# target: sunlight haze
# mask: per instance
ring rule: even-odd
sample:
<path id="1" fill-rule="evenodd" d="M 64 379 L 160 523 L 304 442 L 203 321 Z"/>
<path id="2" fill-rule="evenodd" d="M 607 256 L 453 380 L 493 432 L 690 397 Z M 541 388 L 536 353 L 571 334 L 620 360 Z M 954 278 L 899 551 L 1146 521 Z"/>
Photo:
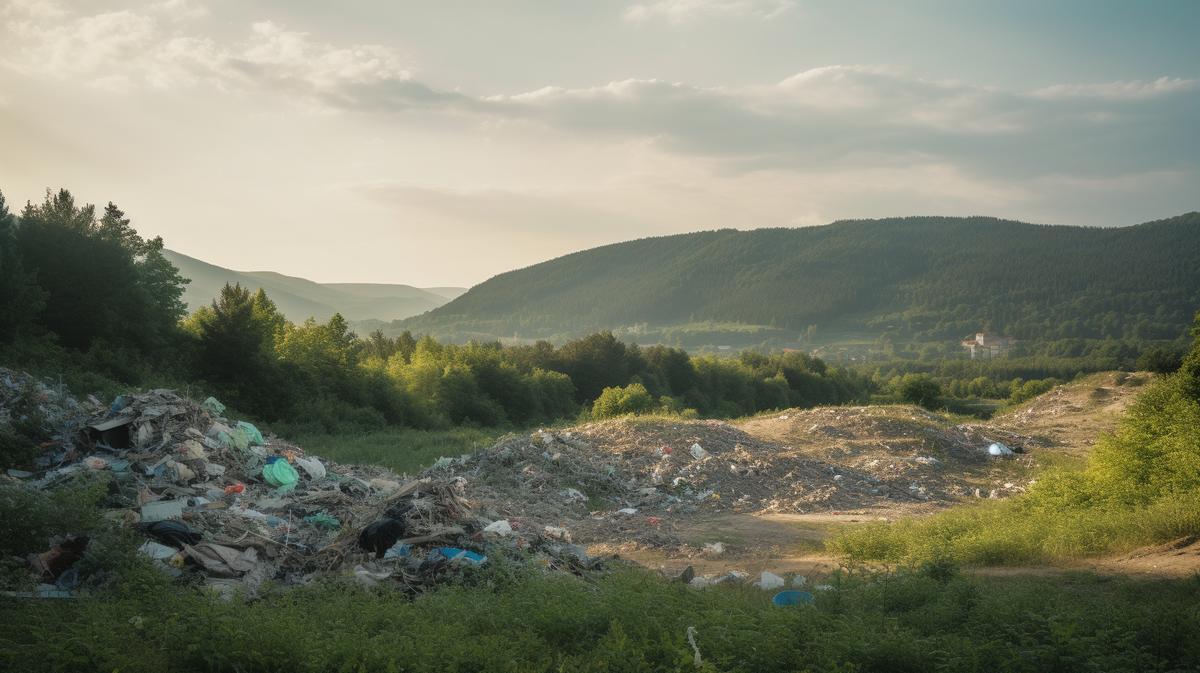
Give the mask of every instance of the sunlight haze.
<path id="1" fill-rule="evenodd" d="M 1033 222 L 1109 226 L 1133 224 L 1195 210 L 1200 177 L 1200 43 L 1195 38 L 1200 5 L 1188 2 L 1142 4 L 1109 2 L 976 2 L 851 3 L 778 0 L 647 0 L 624 2 L 310 2 L 206 0 L 96 1 L 9 0 L 0 4 L 0 182 L 15 207 L 64 186 L 89 203 L 117 202 L 144 236 L 161 235 L 169 248 L 231 269 L 276 271 L 315 280 L 470 286 L 493 275 L 585 248 L 648 236 L 712 229 L 807 226 L 841 219 L 914 215 L 987 215 Z"/>

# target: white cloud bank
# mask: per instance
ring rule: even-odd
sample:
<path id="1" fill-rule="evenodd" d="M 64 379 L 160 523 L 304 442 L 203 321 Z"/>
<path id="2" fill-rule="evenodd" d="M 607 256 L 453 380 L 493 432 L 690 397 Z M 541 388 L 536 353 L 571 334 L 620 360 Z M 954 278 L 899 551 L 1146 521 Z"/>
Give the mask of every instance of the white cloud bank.
<path id="1" fill-rule="evenodd" d="M 492 273 L 605 241 L 704 228 L 809 225 L 841 218 L 918 214 L 981 214 L 1082 224 L 1130 223 L 1192 209 L 1200 183 L 1200 80 L 1172 77 L 1014 89 L 936 78 L 888 65 L 839 64 L 802 70 L 777 81 L 745 86 L 708 86 L 649 78 L 521 91 L 461 91 L 427 81 L 395 45 L 338 42 L 267 20 L 248 23 L 224 39 L 204 30 L 210 19 L 202 3 L 167 0 L 118 11 L 85 13 L 41 0 L 19 0 L 0 7 L 0 83 L 7 82 L 0 107 L 0 142 L 24 145 L 21 172 L 0 170 L 1 188 L 29 179 L 37 190 L 77 176 L 105 176 L 103 197 L 126 203 L 125 190 L 157 188 L 144 202 L 178 222 L 178 236 L 203 244 L 194 228 L 218 226 L 174 207 L 218 192 L 251 221 L 298 228 L 285 252 L 320 267 L 322 253 L 346 239 L 326 224 L 341 217 L 377 242 L 352 269 L 409 265 L 433 284 L 480 280 L 445 275 L 445 257 Z M 672 0 L 632 6 L 625 19 L 674 23 L 719 15 L 767 18 L 790 7 L 786 2 Z M 167 154 L 183 157 L 190 181 L 151 172 Z M 25 107 L 21 91 L 36 90 L 79 106 Z M 239 248 L 265 250 L 282 245 L 271 231 Z M 89 110 L 120 109 L 124 127 Z M 286 266 L 212 257 L 234 267 Z M 254 229 L 230 224 L 225 236 L 256 236 Z M 467 235 L 479 250 L 464 252 L 454 237 Z"/>
<path id="2" fill-rule="evenodd" d="M 655 0 L 657 1 L 631 5 L 623 11 L 622 18 L 633 23 L 646 23 L 660 20 L 672 24 L 680 24 L 704 18 L 725 17 L 753 17 L 763 19 L 772 19 L 792 9 L 796 4 L 791 0 Z"/>

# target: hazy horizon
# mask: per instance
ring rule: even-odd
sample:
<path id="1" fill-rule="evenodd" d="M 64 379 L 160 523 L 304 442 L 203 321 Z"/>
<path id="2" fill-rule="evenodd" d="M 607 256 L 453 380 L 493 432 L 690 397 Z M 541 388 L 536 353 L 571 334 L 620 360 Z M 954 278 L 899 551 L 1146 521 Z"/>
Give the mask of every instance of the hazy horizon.
<path id="1" fill-rule="evenodd" d="M 708 229 L 806 226 L 846 219 L 918 215 L 983 215 L 1041 223 L 1106 226 L 1128 225 L 1197 210 L 1200 182 L 1200 45 L 1192 34 L 1200 22 L 1200 4 L 1157 2 L 1153 10 L 1120 2 L 854 4 L 781 0 L 657 0 L 581 3 L 341 3 L 211 0 L 98 1 L 0 0 L 0 188 L 15 209 L 51 188 L 68 187 L 80 200 L 121 205 L 143 236 L 162 235 L 172 250 L 221 266 L 246 271 L 273 271 L 318 281 L 468 287 L 496 274 L 590 247 L 636 238 Z"/>

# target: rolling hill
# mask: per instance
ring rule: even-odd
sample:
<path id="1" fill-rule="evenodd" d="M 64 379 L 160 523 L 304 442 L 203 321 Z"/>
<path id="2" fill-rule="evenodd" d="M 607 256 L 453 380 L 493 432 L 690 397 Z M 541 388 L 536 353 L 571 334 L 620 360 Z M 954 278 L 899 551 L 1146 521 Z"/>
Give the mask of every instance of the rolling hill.
<path id="1" fill-rule="evenodd" d="M 464 291 L 460 288 L 421 288 L 397 284 L 337 283 L 325 284 L 272 272 L 244 272 L 227 269 L 166 249 L 163 254 L 192 282 L 186 286 L 183 298 L 190 311 L 210 302 L 226 283 L 237 283 L 256 289 L 262 287 L 289 321 L 300 322 L 311 316 L 323 322 L 338 312 L 351 321 L 382 320 L 387 321 L 409 317 L 441 306 Z"/>
<path id="2" fill-rule="evenodd" d="M 1183 333 L 1200 304 L 1200 213 L 1132 226 L 1113 228 L 1038 225 L 990 218 L 915 217 L 846 221 L 810 228 L 711 231 L 642 239 L 582 251 L 494 277 L 443 306 L 390 327 L 448 338 L 565 338 L 600 329 L 614 329 L 639 341 L 677 341 L 681 333 L 702 334 L 716 342 L 773 339 L 781 343 L 819 340 L 821 335 L 852 334 L 868 340 L 884 334 L 921 341 L 950 341 L 984 327 L 1022 339 L 1107 338 L 1174 339 Z"/>

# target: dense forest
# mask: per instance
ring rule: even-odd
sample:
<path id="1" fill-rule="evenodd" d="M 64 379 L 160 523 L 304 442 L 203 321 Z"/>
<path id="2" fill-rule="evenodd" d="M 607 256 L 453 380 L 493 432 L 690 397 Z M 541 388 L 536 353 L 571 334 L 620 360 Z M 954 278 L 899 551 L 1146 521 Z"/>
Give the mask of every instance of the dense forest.
<path id="1" fill-rule="evenodd" d="M 908 342 L 950 343 L 984 328 L 1028 341 L 1075 339 L 1179 340 L 1200 300 L 1200 212 L 1122 228 L 1048 226 L 985 218 L 915 217 L 839 222 L 825 226 L 792 229 L 724 230 L 643 239 L 586 250 L 491 278 L 447 305 L 392 326 L 457 339 L 491 335 L 503 337 L 562 338 L 604 328 L 673 344 L 671 329 L 710 331 L 706 339 L 737 343 L 739 332 L 760 331 L 751 339 L 819 343 L 848 334 Z"/>

